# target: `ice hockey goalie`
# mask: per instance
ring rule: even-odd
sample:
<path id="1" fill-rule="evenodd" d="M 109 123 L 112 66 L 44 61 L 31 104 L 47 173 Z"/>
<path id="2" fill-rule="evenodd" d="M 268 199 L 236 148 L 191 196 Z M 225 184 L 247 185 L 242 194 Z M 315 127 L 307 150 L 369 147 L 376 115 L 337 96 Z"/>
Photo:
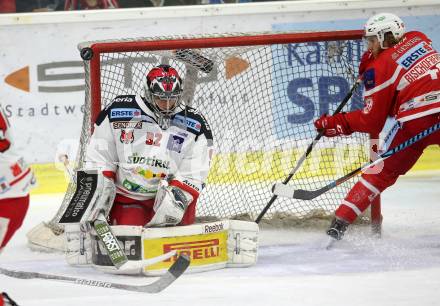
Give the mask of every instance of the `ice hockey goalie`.
<path id="1" fill-rule="evenodd" d="M 86 154 L 84 170 L 78 172 L 77 190 L 59 222 L 66 224 L 67 250 L 67 259 L 70 264 L 88 264 L 93 263 L 96 267 L 115 272 L 128 272 L 116 270 L 111 262 L 103 243 L 90 224 L 100 218 L 108 221 L 115 235 L 121 243 L 121 249 L 126 253 L 128 260 L 140 261 L 166 254 L 186 252 L 192 259 L 191 269 L 209 269 L 230 266 L 246 266 L 256 263 L 258 226 L 252 222 L 224 221 L 207 224 L 194 224 L 197 200 L 208 175 L 213 139 L 209 124 L 199 111 L 185 105 L 181 99 L 183 81 L 175 69 L 167 65 L 161 65 L 152 69 L 146 76 L 145 97 L 134 95 L 117 96 L 99 115 Z M 141 270 L 145 273 L 154 274 L 165 271 L 174 259 L 170 258 L 166 262 Z M 141 271 L 129 271 L 137 274 Z"/>

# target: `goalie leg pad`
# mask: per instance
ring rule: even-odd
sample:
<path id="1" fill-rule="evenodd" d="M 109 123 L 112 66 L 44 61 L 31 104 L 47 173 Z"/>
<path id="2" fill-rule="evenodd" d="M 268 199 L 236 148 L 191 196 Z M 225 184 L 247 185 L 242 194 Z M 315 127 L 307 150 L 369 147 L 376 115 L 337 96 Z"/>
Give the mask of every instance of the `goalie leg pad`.
<path id="1" fill-rule="evenodd" d="M 259 228 L 257 223 L 233 220 L 229 220 L 230 228 L 228 234 L 228 258 L 227 267 L 247 267 L 253 265 L 257 262 L 258 244 L 258 236 Z"/>
<path id="2" fill-rule="evenodd" d="M 258 243 L 258 225 L 254 222 L 224 220 L 215 222 L 163 228 L 144 228 L 143 235 L 144 258 L 150 258 L 158 256 L 173 250 L 177 251 L 176 257 L 148 267 L 143 271 L 146 276 L 155 276 L 160 275 L 168 269 L 179 254 L 187 254 L 191 259 L 191 264 L 187 271 L 190 272 L 197 272 L 213 270 L 229 267 L 246 267 L 255 264 L 257 259 Z"/>
<path id="3" fill-rule="evenodd" d="M 111 226 L 112 232 L 116 237 L 122 249 L 127 257 L 128 261 L 139 261 L 143 259 L 143 246 L 141 238 L 143 229 L 143 227 L 139 226 L 117 225 L 119 226 Z M 118 269 L 114 266 L 102 241 L 98 236 L 95 231 L 91 231 L 92 259 L 93 267 L 106 273 L 119 274 L 141 274 L 141 268 L 125 269 L 122 267 Z"/>
<path id="4" fill-rule="evenodd" d="M 131 270 L 116 269 L 111 263 L 103 245 L 96 235 L 92 231 L 92 261 L 95 268 L 107 273 L 128 274 L 137 274 L 141 273 L 147 276 L 156 276 L 164 274 L 177 258 L 179 254 L 187 254 L 191 259 L 191 264 L 187 271 L 192 272 L 197 272 L 221 269 L 227 267 L 246 267 L 255 264 L 257 260 L 258 244 L 258 225 L 254 222 L 226 220 L 215 222 L 182 226 L 159 228 L 143 228 L 139 226 L 110 226 L 126 254 L 129 261 L 136 262 L 153 259 L 176 250 L 176 254 L 171 258 L 144 267 Z"/>
<path id="5" fill-rule="evenodd" d="M 66 224 L 65 228 L 66 248 L 66 259 L 67 263 L 71 265 L 76 266 L 88 265 L 92 263 L 92 250 L 90 232 L 90 225 L 83 223 L 77 223 L 73 224 Z"/>

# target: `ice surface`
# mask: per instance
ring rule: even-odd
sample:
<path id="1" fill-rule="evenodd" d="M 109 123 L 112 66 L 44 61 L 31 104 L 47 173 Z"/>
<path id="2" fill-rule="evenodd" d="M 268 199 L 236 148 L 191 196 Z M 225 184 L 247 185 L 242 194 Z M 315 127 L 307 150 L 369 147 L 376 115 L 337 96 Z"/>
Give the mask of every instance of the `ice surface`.
<path id="1" fill-rule="evenodd" d="M 21 305 L 67 306 L 72 305 L 153 305 L 157 306 L 176 305 L 223 305 L 227 306 L 242 305 L 358 305 L 440 305 L 440 177 L 404 178 L 384 193 L 382 199 L 384 222 L 382 239 L 371 238 L 369 228 L 352 227 L 343 241 L 337 243 L 332 250 L 324 250 L 327 239 L 321 230 L 290 229 L 286 230 L 262 230 L 261 235 L 261 244 L 258 264 L 252 268 L 230 269 L 184 275 L 162 293 L 154 295 L 66 284 L 48 280 L 19 280 L 0 275 L 0 290 L 7 292 Z M 72 268 L 65 263 L 61 255 L 32 252 L 25 246 L 25 233 L 36 224 L 51 217 L 62 199 L 62 195 L 32 196 L 30 210 L 23 226 L 0 256 L 0 265 L 5 267 L 106 280 L 136 284 L 150 283 L 152 278 L 106 275 L 89 268 Z"/>

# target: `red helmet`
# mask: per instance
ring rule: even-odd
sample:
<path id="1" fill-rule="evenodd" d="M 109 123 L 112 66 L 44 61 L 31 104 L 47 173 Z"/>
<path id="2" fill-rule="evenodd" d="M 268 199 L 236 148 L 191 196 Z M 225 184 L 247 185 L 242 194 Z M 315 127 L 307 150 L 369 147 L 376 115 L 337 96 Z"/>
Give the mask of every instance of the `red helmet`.
<path id="1" fill-rule="evenodd" d="M 180 97 L 182 93 L 182 80 L 178 73 L 175 69 L 168 65 L 159 65 L 151 70 L 147 75 L 147 87 L 151 94 L 160 98 Z"/>
<path id="2" fill-rule="evenodd" d="M 180 103 L 180 97 L 183 91 L 182 88 L 182 80 L 178 74 L 177 70 L 168 65 L 160 65 L 150 70 L 147 75 L 146 90 L 147 97 L 155 112 L 163 115 L 171 113 Z M 157 105 L 155 101 L 156 99 L 161 100 L 165 100 L 175 103 L 172 107 L 167 110 L 160 109 Z"/>

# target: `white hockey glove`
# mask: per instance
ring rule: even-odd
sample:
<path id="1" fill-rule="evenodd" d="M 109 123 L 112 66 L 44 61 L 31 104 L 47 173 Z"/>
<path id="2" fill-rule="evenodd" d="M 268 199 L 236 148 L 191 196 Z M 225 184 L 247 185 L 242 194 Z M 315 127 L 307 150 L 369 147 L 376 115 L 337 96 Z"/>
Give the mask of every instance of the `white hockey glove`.
<path id="1" fill-rule="evenodd" d="M 193 200 L 192 195 L 185 191 L 177 187 L 173 186 L 169 186 L 165 180 L 162 180 L 159 184 L 158 191 L 156 195 L 155 201 L 153 209 L 156 212 L 150 222 L 146 224 L 146 228 L 147 227 L 174 226 L 180 223 L 188 206 Z"/>
<path id="2" fill-rule="evenodd" d="M 90 228 L 88 223 L 74 223 L 65 225 L 66 249 L 66 259 L 67 263 L 74 266 L 83 265 L 87 265 L 92 263 L 92 253 L 90 232 Z"/>

